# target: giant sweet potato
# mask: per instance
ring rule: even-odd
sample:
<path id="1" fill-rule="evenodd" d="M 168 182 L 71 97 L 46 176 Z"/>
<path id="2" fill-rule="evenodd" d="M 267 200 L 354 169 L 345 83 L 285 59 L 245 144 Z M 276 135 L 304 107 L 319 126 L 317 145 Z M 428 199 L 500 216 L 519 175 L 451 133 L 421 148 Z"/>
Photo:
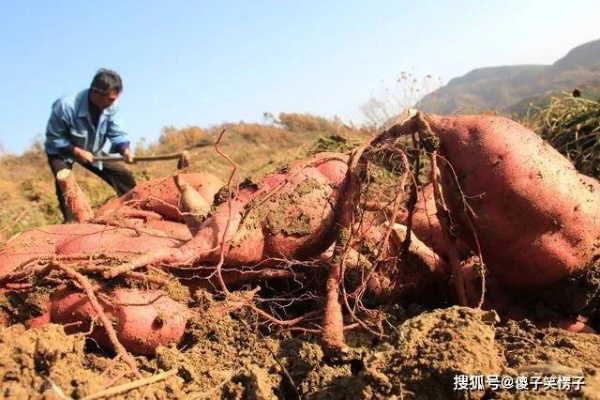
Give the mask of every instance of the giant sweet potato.
<path id="1" fill-rule="evenodd" d="M 471 246 L 475 248 L 474 234 L 478 238 L 486 265 L 506 284 L 514 286 L 538 286 L 552 283 L 586 269 L 600 255 L 600 184 L 595 179 L 579 174 L 569 161 L 533 132 L 510 119 L 490 116 L 458 116 L 446 117 L 430 115 L 423 119 L 419 114 L 399 128 L 401 133 L 431 130 L 439 139 L 439 167 L 441 172 L 443 193 L 454 221 Z M 475 231 L 471 233 L 471 223 Z M 472 212 L 465 208 L 466 203 Z"/>
<path id="2" fill-rule="evenodd" d="M 109 290 L 105 289 L 102 304 L 104 312 L 111 320 L 119 341 L 128 351 L 134 354 L 154 354 L 156 349 L 160 345 L 167 346 L 179 343 L 183 337 L 187 320 L 191 314 L 190 310 L 185 305 L 175 301 L 162 292 L 154 290 L 126 289 Z M 70 333 L 90 331 L 90 325 L 93 321 L 98 319 L 98 313 L 90 304 L 88 297 L 83 293 L 66 288 L 62 288 L 51 295 L 49 310 L 49 322 L 66 325 L 65 332 Z M 109 339 L 105 330 L 100 324 L 96 323 L 91 331 L 91 337 L 105 348 L 112 348 L 112 344 Z"/>

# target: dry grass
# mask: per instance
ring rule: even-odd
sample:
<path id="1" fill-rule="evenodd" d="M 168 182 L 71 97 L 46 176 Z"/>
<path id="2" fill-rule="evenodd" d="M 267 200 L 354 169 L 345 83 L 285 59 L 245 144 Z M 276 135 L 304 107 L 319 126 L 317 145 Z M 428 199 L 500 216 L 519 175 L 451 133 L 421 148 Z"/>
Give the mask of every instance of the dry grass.
<path id="1" fill-rule="evenodd" d="M 600 179 L 600 101 L 596 101 L 566 95 L 558 97 L 554 97 L 550 100 L 550 104 L 539 110 L 534 110 L 534 115 L 528 122 L 530 127 L 545 139 L 560 152 L 568 158 L 581 173 Z"/>

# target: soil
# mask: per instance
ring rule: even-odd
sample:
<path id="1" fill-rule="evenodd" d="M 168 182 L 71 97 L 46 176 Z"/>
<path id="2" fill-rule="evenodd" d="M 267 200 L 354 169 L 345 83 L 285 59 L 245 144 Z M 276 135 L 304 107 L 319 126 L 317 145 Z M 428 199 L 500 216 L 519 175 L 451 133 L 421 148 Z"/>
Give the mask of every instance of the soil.
<path id="1" fill-rule="evenodd" d="M 17 399 L 119 398 L 136 399 L 210 398 L 247 399 L 307 398 L 312 399 L 465 398 L 560 398 L 571 397 L 600 398 L 600 337 L 592 334 L 573 333 L 553 328 L 539 329 L 527 321 L 500 321 L 495 312 L 461 307 L 453 307 L 428 311 L 397 307 L 387 320 L 391 326 L 389 338 L 378 339 L 358 330 L 347 331 L 346 340 L 351 350 L 347 354 L 331 358 L 323 354 L 317 336 L 301 332 L 281 331 L 267 332 L 258 328 L 251 313 L 242 309 L 224 314 L 218 303 L 207 295 L 204 306 L 188 325 L 186 341 L 178 348 L 160 347 L 154 357 L 135 357 L 144 378 L 156 377 L 156 381 L 127 391 L 121 385 L 136 382 L 123 362 L 104 352 L 82 334 L 66 335 L 61 325 L 50 325 L 28 330 L 22 325 L 14 325 L 0 330 L 0 398 Z M 537 380 L 543 383 L 538 390 L 492 389 L 486 380 L 490 377 Z M 544 386 L 567 378 L 571 379 L 571 390 L 545 390 Z M 459 383 L 477 389 L 478 375 L 488 390 L 457 390 Z M 585 384 L 577 391 L 575 376 L 583 376 Z"/>

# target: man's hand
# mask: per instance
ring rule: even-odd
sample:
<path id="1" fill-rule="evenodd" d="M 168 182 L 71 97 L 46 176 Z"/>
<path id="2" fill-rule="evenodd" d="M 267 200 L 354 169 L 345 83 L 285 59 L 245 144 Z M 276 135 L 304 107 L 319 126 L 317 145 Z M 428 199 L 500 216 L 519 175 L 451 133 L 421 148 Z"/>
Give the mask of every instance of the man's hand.
<path id="1" fill-rule="evenodd" d="M 73 150 L 73 154 L 78 161 L 82 164 L 89 164 L 93 163 L 94 158 L 92 153 L 77 147 L 76 146 Z"/>
<path id="2" fill-rule="evenodd" d="M 123 151 L 122 156 L 123 158 L 126 163 L 131 164 L 135 162 L 134 154 L 131 152 L 130 148 L 127 148 Z"/>

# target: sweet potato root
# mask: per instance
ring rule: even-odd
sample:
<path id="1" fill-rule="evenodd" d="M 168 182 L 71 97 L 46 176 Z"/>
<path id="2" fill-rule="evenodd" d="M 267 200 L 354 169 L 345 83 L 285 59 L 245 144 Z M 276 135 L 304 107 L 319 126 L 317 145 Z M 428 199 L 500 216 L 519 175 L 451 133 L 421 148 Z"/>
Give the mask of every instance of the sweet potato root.
<path id="1" fill-rule="evenodd" d="M 447 260 L 448 258 L 448 250 L 445 245 L 442 228 L 437 217 L 437 210 L 434 197 L 433 188 L 432 184 L 428 184 L 418 188 L 418 199 L 413 212 L 411 228 L 419 239 L 432 250 Z M 467 257 L 471 250 L 462 240 L 458 240 L 457 244 L 459 247 L 458 251 L 461 257 Z M 408 222 L 408 210 L 403 210 L 397 219 L 400 224 L 406 225 Z"/>

